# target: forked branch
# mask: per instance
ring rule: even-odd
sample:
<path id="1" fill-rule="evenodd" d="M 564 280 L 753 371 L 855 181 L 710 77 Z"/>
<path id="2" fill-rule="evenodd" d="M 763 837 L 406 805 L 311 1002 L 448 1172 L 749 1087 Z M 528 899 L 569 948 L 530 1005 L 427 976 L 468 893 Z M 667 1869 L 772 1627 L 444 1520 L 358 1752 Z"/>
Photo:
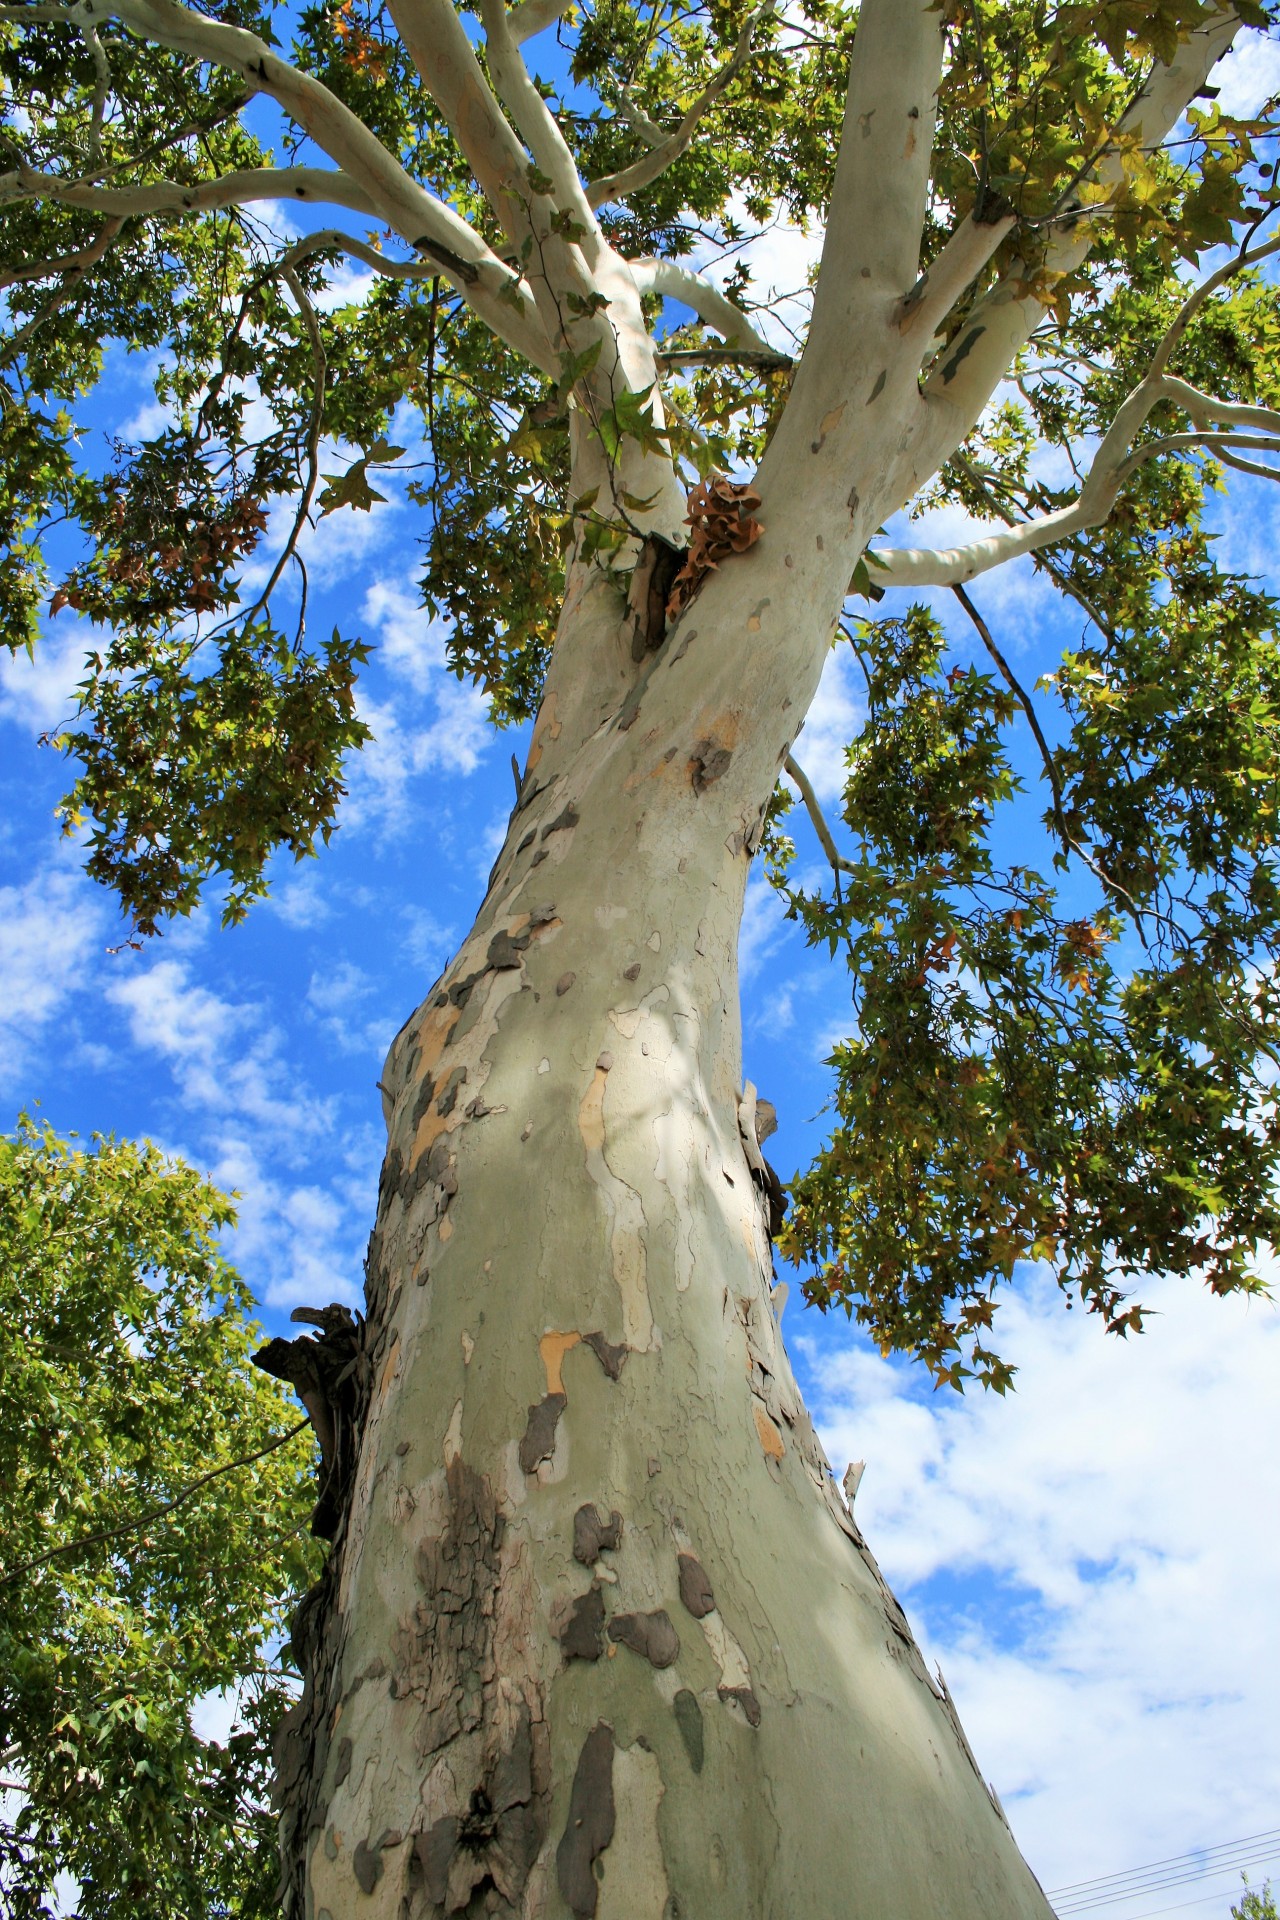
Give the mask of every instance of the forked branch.
<path id="1" fill-rule="evenodd" d="M 775 0 L 764 0 L 745 21 L 732 54 L 686 111 L 676 129 L 630 166 L 591 182 L 587 190 L 587 200 L 593 209 L 614 200 L 620 200 L 650 184 L 687 151 L 703 118 L 752 57 L 752 42 L 757 28 L 775 12 Z"/>

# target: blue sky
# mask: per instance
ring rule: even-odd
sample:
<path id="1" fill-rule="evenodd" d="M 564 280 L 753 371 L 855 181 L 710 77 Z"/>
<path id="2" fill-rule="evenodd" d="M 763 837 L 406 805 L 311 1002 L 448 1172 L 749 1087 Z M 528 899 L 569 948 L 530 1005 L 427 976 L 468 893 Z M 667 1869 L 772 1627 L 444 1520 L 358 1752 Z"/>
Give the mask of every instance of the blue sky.
<path id="1" fill-rule="evenodd" d="M 1021 1372 L 1010 1399 L 937 1397 L 915 1370 L 883 1361 L 840 1317 L 825 1321 L 791 1297 L 782 1326 L 838 1475 L 851 1457 L 868 1461 L 858 1509 L 872 1545 L 956 1696 L 973 1745 L 1035 1870 L 1050 1888 L 1280 1825 L 1280 1683 L 1273 1649 L 1280 1576 L 1280 1313 L 1155 1281 L 1146 1296 L 1159 1311 L 1141 1341 L 1111 1342 L 1033 1271 L 1004 1312 L 1004 1339 Z M 89 636 L 69 610 L 50 623 L 39 655 L 0 667 L 0 1113 L 37 1102 L 57 1129 L 150 1136 L 240 1192 L 240 1224 L 229 1245 L 273 1329 L 295 1304 L 357 1298 L 384 1137 L 375 1084 L 388 1042 L 468 929 L 512 801 L 511 755 L 524 741 L 489 731 L 481 699 L 444 672 L 443 635 L 417 606 L 420 524 L 394 479 L 382 508 L 328 517 L 308 539 L 313 631 L 360 631 L 376 648 L 359 696 L 376 741 L 354 764 L 339 833 L 319 860 L 278 869 L 271 899 L 228 933 L 208 909 L 141 951 L 108 952 L 121 933 L 111 901 L 81 875 L 77 845 L 59 837 L 53 814 L 67 771 L 36 736 L 65 717 Z M 745 1070 L 780 1111 L 771 1157 L 786 1175 L 821 1142 L 829 1044 L 844 1028 L 847 1003 L 839 971 L 808 950 L 758 875 L 751 883 L 742 943 Z M 974 592 L 1026 680 L 1077 630 L 1021 563 Z M 842 748 L 858 718 L 856 670 L 837 652 L 796 752 L 827 802 L 838 792 Z M 146 363 L 115 352 L 91 426 L 141 434 L 157 426 Z M 1226 557 L 1259 574 L 1273 567 L 1280 511 L 1264 488 L 1238 483 Z M 1106 1909 L 1119 1920 L 1178 1909 L 1225 1916 L 1234 1882 L 1226 1876 Z M 1234 61 L 1232 83 L 1251 98 L 1276 85 L 1275 48 L 1252 42 Z M 813 241 L 775 234 L 760 277 L 797 286 Z M 910 542 L 942 542 L 955 532 L 937 515 Z M 800 825 L 801 863 L 821 858 Z"/>

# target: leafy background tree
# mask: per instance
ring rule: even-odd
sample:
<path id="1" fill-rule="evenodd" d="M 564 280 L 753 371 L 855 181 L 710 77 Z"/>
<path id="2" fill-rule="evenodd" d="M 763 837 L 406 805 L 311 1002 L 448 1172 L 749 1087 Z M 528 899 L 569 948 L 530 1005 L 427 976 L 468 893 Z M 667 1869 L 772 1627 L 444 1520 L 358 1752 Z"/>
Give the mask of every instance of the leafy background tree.
<path id="1" fill-rule="evenodd" d="M 151 1147 L 98 1138 L 86 1149 L 26 1116 L 0 1143 L 0 1397 L 7 1410 L 0 1441 L 6 1512 L 0 1583 L 0 1748 L 14 1799 L 0 1829 L 0 1910 L 18 1920 L 60 1912 L 197 1920 L 272 1913 L 278 1869 L 269 1801 L 271 1734 L 294 1686 L 282 1653 L 291 1606 L 319 1559 L 309 1533 L 312 1445 L 297 1428 L 297 1407 L 250 1363 L 258 1337 L 247 1287 L 217 1249 L 235 1211 L 213 1185 Z M 214 1689 L 235 1695 L 237 1728 L 224 1743 L 197 1736 L 191 1712 Z"/>

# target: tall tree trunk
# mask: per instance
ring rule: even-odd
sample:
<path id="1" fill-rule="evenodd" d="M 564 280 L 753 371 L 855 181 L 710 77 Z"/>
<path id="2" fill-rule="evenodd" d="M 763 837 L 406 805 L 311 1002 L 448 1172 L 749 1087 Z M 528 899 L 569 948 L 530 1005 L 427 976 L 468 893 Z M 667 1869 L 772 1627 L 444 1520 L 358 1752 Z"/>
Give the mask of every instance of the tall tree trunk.
<path id="1" fill-rule="evenodd" d="M 768 533 L 773 558 L 727 561 L 654 654 L 607 577 L 576 573 L 520 799 L 475 927 L 442 980 L 396 1038 L 384 1076 L 389 1145 L 370 1260 L 358 1455 L 328 1573 L 296 1632 L 309 1680 L 280 1750 L 288 1915 L 320 1920 L 495 1914 L 634 1920 L 745 1920 L 748 1915 L 1042 1920 L 1050 1912 L 832 1479 L 785 1357 L 773 1304 L 768 1199 L 742 1074 L 736 953 L 744 888 L 765 802 L 821 671 L 833 583 L 813 589 L 781 505 Z M 824 542 L 810 527 L 804 551 L 821 568 Z"/>

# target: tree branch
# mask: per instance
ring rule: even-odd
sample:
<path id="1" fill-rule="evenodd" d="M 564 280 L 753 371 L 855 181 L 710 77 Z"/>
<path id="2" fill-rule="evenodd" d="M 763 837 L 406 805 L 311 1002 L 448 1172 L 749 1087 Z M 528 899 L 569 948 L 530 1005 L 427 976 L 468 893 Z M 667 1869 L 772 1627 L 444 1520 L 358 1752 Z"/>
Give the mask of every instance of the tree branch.
<path id="1" fill-rule="evenodd" d="M 371 196 L 348 175 L 338 170 L 310 167 L 251 169 L 192 185 L 162 179 L 140 185 L 113 187 L 82 179 L 74 180 L 21 167 L 0 177 L 0 204 L 14 200 L 42 198 L 126 218 L 170 211 L 178 213 L 210 210 L 268 200 L 309 204 L 330 203 L 375 218 L 377 209 Z"/>
<path id="2" fill-rule="evenodd" d="M 660 371 L 672 371 L 688 367 L 741 364 L 768 370 L 791 370 L 796 364 L 791 356 L 767 348 L 727 346 L 719 348 L 712 347 L 656 353 L 655 359 Z"/>
<path id="3" fill-rule="evenodd" d="M 444 249 L 423 245 L 417 250 L 427 257 L 421 262 L 405 262 L 389 260 L 371 245 L 332 227 L 310 234 L 294 244 L 282 258 L 281 268 L 295 266 L 307 258 L 326 251 L 340 250 L 359 260 L 383 277 L 402 280 L 424 281 L 439 278 L 442 272 L 455 281 L 471 284 L 478 278 L 478 270 L 470 263 L 451 255 Z"/>
<path id="4" fill-rule="evenodd" d="M 647 257 L 628 263 L 640 294 L 650 293 L 677 300 L 690 307 L 701 320 L 723 334 L 730 346 L 742 346 L 770 356 L 775 352 L 755 329 L 746 315 L 718 289 L 696 272 L 673 261 Z"/>
<path id="5" fill-rule="evenodd" d="M 953 346 L 930 374 L 924 388 L 925 408 L 904 464 L 901 484 L 904 499 L 915 493 L 924 479 L 938 470 L 969 434 L 999 382 L 1048 309 L 1044 301 L 1026 291 L 1025 267 L 1015 262 L 972 309 Z M 1111 145 L 1085 177 L 1118 190 L 1125 176 L 1119 147 L 1126 136 L 1137 136 L 1149 152 L 1159 146 L 1239 31 L 1242 23 L 1232 7 L 1220 7 L 1208 25 L 1194 29 L 1167 67 L 1158 64 L 1146 88 L 1120 121 Z M 1073 272 L 1087 256 L 1092 244 L 1091 222 L 1084 212 L 1049 244 L 1041 274 L 1051 280 Z"/>
<path id="6" fill-rule="evenodd" d="M 835 872 L 853 874 L 857 871 L 855 865 L 839 854 L 812 784 L 789 752 L 784 761 L 784 770 L 797 787 L 824 852 Z"/>
<path id="7" fill-rule="evenodd" d="M 118 218 L 107 221 L 95 239 L 78 250 L 22 268 L 0 271 L 0 291 L 21 283 L 48 278 L 62 272 L 79 277 L 104 256 L 111 241 L 124 225 L 123 219 Z"/>
<path id="8" fill-rule="evenodd" d="M 1007 525 L 1003 531 L 960 547 L 945 550 L 893 549 L 868 554 L 878 584 L 885 586 L 954 586 L 1012 559 L 1100 525 L 1107 519 L 1125 482 L 1143 462 L 1168 452 L 1215 446 L 1273 452 L 1280 444 L 1280 412 L 1215 400 L 1172 375 L 1148 376 L 1129 394 L 1099 447 L 1077 499 L 1068 506 L 1036 518 Z M 1162 436 L 1133 447 L 1132 441 L 1156 405 L 1164 400 L 1178 405 L 1192 418 L 1196 431 Z"/>
<path id="9" fill-rule="evenodd" d="M 923 354 L 952 311 L 1018 220 L 1011 211 L 990 222 L 980 222 L 970 214 L 954 231 L 929 267 L 925 269 L 898 308 L 898 326 L 901 333 L 917 332 Z"/>
<path id="10" fill-rule="evenodd" d="M 476 179 L 513 245 L 520 245 L 528 230 L 527 158 L 486 77 L 452 0 L 390 0 L 390 13 L 420 77 L 448 123 Z"/>
<path id="11" fill-rule="evenodd" d="M 112 1540 L 124 1538 L 168 1514 L 191 1498 L 205 1486 L 222 1475 L 256 1462 L 286 1444 L 311 1423 L 308 1416 L 255 1453 L 226 1463 L 203 1474 L 172 1499 L 153 1507 L 129 1522 L 63 1543 L 0 1574 L 0 1586 L 6 1585 L 63 1554 L 77 1551 Z"/>
<path id="12" fill-rule="evenodd" d="M 863 0 L 853 47 L 846 110 L 814 312 L 813 333 L 825 333 L 827 323 L 846 333 L 851 292 L 899 295 L 916 281 L 927 198 L 938 86 L 944 57 L 941 12 L 930 0 Z"/>
<path id="13" fill-rule="evenodd" d="M 40 8 L 41 17 L 61 18 L 74 27 L 90 18 L 113 17 L 138 36 L 242 75 L 251 87 L 269 94 L 369 197 L 375 211 L 410 244 L 441 244 L 479 269 L 478 281 L 458 289 L 484 322 L 517 351 L 548 371 L 554 371 L 554 355 L 537 316 L 526 311 L 517 276 L 491 251 L 478 232 L 450 208 L 419 184 L 360 118 L 317 79 L 282 60 L 258 35 L 200 14 L 176 0 L 81 0 L 63 9 Z"/>
<path id="14" fill-rule="evenodd" d="M 775 10 L 775 0 L 765 0 L 746 18 L 733 53 L 684 114 L 677 129 L 638 161 L 613 174 L 600 177 L 588 185 L 586 198 L 594 209 L 612 200 L 619 200 L 651 183 L 687 151 L 701 120 L 750 59 L 752 51 L 751 43 L 757 26 L 772 16 Z"/>
<path id="15" fill-rule="evenodd" d="M 546 101 L 533 83 L 518 47 L 508 29 L 504 0 L 476 0 L 485 30 L 489 64 L 501 97 L 541 172 L 549 179 L 556 208 L 571 215 L 584 230 L 575 242 L 590 269 L 598 263 L 604 242 L 573 157 L 560 128 Z M 584 277 L 583 292 L 589 291 Z"/>
<path id="16" fill-rule="evenodd" d="M 567 10 L 570 0 L 519 0 L 508 16 L 508 29 L 517 46 L 558 21 Z"/>
<path id="17" fill-rule="evenodd" d="M 59 310 L 76 289 L 89 269 L 103 257 L 125 224 L 122 218 L 111 218 L 105 222 L 97 238 L 77 255 L 64 257 L 70 261 L 63 284 L 56 288 L 40 309 L 0 348 L 0 365 L 9 365 L 25 344 L 48 319 Z M 12 284 L 14 280 L 27 277 L 24 272 L 19 272 L 9 281 L 0 284 Z"/>

